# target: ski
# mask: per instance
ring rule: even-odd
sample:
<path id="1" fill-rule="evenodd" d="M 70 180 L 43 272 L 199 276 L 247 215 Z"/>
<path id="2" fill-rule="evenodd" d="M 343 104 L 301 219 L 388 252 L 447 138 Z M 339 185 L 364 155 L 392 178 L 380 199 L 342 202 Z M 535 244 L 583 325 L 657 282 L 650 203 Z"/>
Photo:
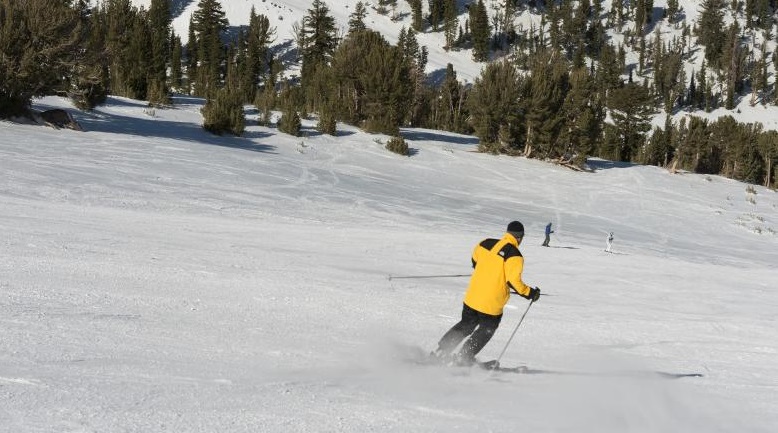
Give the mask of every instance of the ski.
<path id="1" fill-rule="evenodd" d="M 449 368 L 462 372 L 477 369 L 499 373 L 533 375 L 547 375 L 593 377 L 607 377 L 640 378 L 649 379 L 653 378 L 674 380 L 676 379 L 705 377 L 702 373 L 692 372 L 670 372 L 654 370 L 632 370 L 598 371 L 539 369 L 523 365 L 506 367 L 502 365 L 495 359 L 487 361 L 476 361 L 472 363 L 462 363 L 454 354 L 441 357 L 436 356 L 432 353 L 426 352 L 422 347 L 414 346 L 407 349 L 405 361 L 419 365 Z"/>

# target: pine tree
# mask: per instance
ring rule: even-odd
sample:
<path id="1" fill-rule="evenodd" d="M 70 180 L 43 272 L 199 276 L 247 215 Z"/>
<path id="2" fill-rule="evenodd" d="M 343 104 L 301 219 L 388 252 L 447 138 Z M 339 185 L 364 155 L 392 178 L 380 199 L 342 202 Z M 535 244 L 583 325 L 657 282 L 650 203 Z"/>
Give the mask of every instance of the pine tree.
<path id="1" fill-rule="evenodd" d="M 469 15 L 470 25 L 473 43 L 473 60 L 477 62 L 486 62 L 489 58 L 489 38 L 491 31 L 488 20 L 487 11 L 485 6 L 483 0 L 479 0 L 478 3 L 470 6 Z"/>
<path id="2" fill-rule="evenodd" d="M 631 161 L 633 157 L 637 156 L 636 151 L 641 148 L 645 139 L 645 133 L 650 130 L 650 117 L 653 113 L 652 101 L 648 89 L 641 85 L 634 83 L 629 83 L 620 88 L 613 90 L 613 94 L 608 100 L 608 107 L 617 131 L 619 150 L 618 157 L 619 161 Z"/>
<path id="3" fill-rule="evenodd" d="M 422 0 L 408 0 L 411 7 L 412 13 L 412 22 L 411 27 L 417 32 L 421 32 L 423 29 L 422 4 Z"/>
<path id="4" fill-rule="evenodd" d="M 407 118 L 410 107 L 409 101 L 413 99 L 413 81 L 410 73 L 411 69 L 402 48 L 389 45 L 379 33 L 369 30 L 348 35 L 335 51 L 332 60 L 333 75 L 337 81 L 334 90 L 338 96 L 337 102 L 338 118 L 361 126 L 370 132 L 397 134 L 400 126 Z"/>
<path id="5" fill-rule="evenodd" d="M 215 0 L 199 0 L 197 8 L 193 14 L 191 23 L 196 42 L 197 64 L 197 72 L 194 91 L 196 95 L 205 96 L 217 89 L 222 79 L 222 64 L 224 60 L 224 48 L 221 38 L 229 23 L 219 1 Z M 192 45 L 192 39 L 188 42 Z"/>
<path id="6" fill-rule="evenodd" d="M 30 0 L 22 2 L 15 0 L 0 0 L 0 118 L 16 115 L 25 114 L 30 105 L 32 97 L 45 95 L 58 90 L 65 90 L 67 86 L 66 78 L 73 70 L 77 49 L 86 33 L 81 28 L 82 22 L 76 10 L 69 6 L 69 2 L 51 2 L 43 0 Z"/>
<path id="7" fill-rule="evenodd" d="M 464 90 L 458 80 L 452 64 L 448 63 L 445 77 L 439 92 L 440 97 L 437 109 L 438 114 L 437 128 L 449 131 L 461 131 L 464 118 L 463 108 L 464 102 Z"/>
<path id="8" fill-rule="evenodd" d="M 149 82 L 153 84 L 152 89 L 155 91 L 149 91 L 148 99 L 150 104 L 155 105 L 166 105 L 170 103 L 167 84 L 167 70 L 170 59 L 171 47 L 171 23 L 170 0 L 152 0 L 148 15 L 151 43 L 151 58 L 149 63 L 148 78 Z"/>
<path id="9" fill-rule="evenodd" d="M 487 64 L 480 76 L 475 81 L 467 99 L 467 106 L 475 133 L 479 138 L 479 149 L 484 152 L 517 154 L 523 145 L 522 138 L 523 121 L 520 116 L 520 101 L 522 81 L 515 67 L 509 62 L 501 61 Z M 502 128 L 504 133 L 499 134 Z"/>
<path id="10" fill-rule="evenodd" d="M 78 5 L 81 24 L 85 37 L 83 49 L 78 50 L 75 59 L 74 66 L 69 78 L 70 82 L 68 90 L 68 95 L 76 107 L 83 109 L 91 109 L 107 100 L 109 84 L 108 54 L 106 47 L 106 27 L 104 18 L 97 7 L 91 8 L 87 2 L 83 1 Z"/>
<path id="11" fill-rule="evenodd" d="M 447 52 L 452 49 L 454 45 L 458 23 L 457 15 L 458 16 L 457 0 L 444 0 L 443 29 L 444 30 L 445 44 L 444 48 Z"/>
<path id="12" fill-rule="evenodd" d="M 282 114 L 278 127 L 279 131 L 283 132 L 290 135 L 298 137 L 302 135 L 301 124 L 301 120 L 298 112 L 293 105 L 289 104 Z"/>
<path id="13" fill-rule="evenodd" d="M 334 108 L 326 104 L 322 106 L 320 111 L 318 124 L 317 125 L 317 130 L 323 134 L 332 135 L 336 135 L 337 131 L 337 126 Z"/>
<path id="14" fill-rule="evenodd" d="M 188 30 L 188 38 L 186 48 L 186 84 L 187 94 L 191 94 L 194 90 L 195 80 L 197 74 L 198 58 L 197 41 L 195 33 L 195 27 L 192 16 L 190 19 Z"/>
<path id="15" fill-rule="evenodd" d="M 750 104 L 752 106 L 756 105 L 757 101 L 761 98 L 764 103 L 764 99 L 760 97 L 767 88 L 767 77 L 768 73 L 767 66 L 767 58 L 766 44 L 763 43 L 762 46 L 760 56 L 753 64 L 751 70 L 751 92 L 752 90 Z"/>
<path id="16" fill-rule="evenodd" d="M 726 80 L 726 95 L 725 104 L 727 109 L 733 109 L 735 105 L 736 96 L 742 90 L 743 84 L 744 66 L 746 54 L 740 43 L 740 30 L 736 20 L 729 28 L 725 45 L 721 57 L 721 64 Z"/>
<path id="17" fill-rule="evenodd" d="M 109 58 L 110 80 L 110 89 L 112 94 L 138 99 L 147 99 L 149 87 L 149 73 L 152 57 L 152 43 L 150 25 L 146 12 L 133 6 L 129 0 L 106 0 L 101 6 L 101 12 L 107 25 L 106 48 Z"/>
<path id="18" fill-rule="evenodd" d="M 642 164 L 660 166 L 665 166 L 671 157 L 673 149 L 671 143 L 673 128 L 671 117 L 668 115 L 666 117 L 664 129 L 654 128 L 646 145 L 639 153 L 638 162 Z"/>
<path id="19" fill-rule="evenodd" d="M 328 60 L 334 51 L 337 45 L 337 31 L 334 18 L 330 14 L 329 7 L 321 0 L 313 0 L 311 7 L 308 11 L 307 15 L 303 18 L 303 36 L 305 41 L 302 55 L 304 68 L 306 64 L 310 67 L 314 67 Z"/>
<path id="20" fill-rule="evenodd" d="M 535 156 L 541 158 L 551 158 L 560 156 L 564 150 L 560 148 L 558 138 L 563 126 L 564 116 L 561 110 L 569 87 L 568 65 L 566 59 L 557 51 L 552 49 L 540 53 L 535 57 L 531 72 L 531 77 L 529 83 L 529 97 L 525 108 L 527 129 L 525 152 L 525 156 Z"/>
<path id="21" fill-rule="evenodd" d="M 228 86 L 215 91 L 215 97 L 207 99 L 205 106 L 201 110 L 204 118 L 203 128 L 214 134 L 220 135 L 226 132 L 236 136 L 242 135 L 245 127 L 245 116 L 241 96 L 236 92 L 234 88 Z"/>
<path id="22" fill-rule="evenodd" d="M 774 131 L 766 131 L 759 136 L 757 145 L 761 157 L 764 162 L 765 166 L 764 170 L 765 174 L 764 186 L 769 188 L 775 186 L 776 172 L 775 166 L 778 161 L 778 132 Z"/>
<path id="23" fill-rule="evenodd" d="M 597 90 L 600 100 L 607 101 L 607 97 L 612 89 L 620 87 L 622 83 L 621 75 L 623 70 L 614 47 L 607 43 L 600 52 L 600 56 L 598 60 L 595 77 L 596 77 Z"/>
<path id="24" fill-rule="evenodd" d="M 269 19 L 263 15 L 257 15 L 253 6 L 250 13 L 248 29 L 242 34 L 243 44 L 239 46 L 240 51 L 239 56 L 242 63 L 240 69 L 240 92 L 243 96 L 244 102 L 248 103 L 253 102 L 256 97 L 257 86 L 268 71 L 268 61 L 269 45 L 273 39 L 275 32 L 275 28 L 271 27 Z"/>
<path id="25" fill-rule="evenodd" d="M 699 17 L 698 26 L 698 43 L 705 46 L 705 59 L 709 65 L 716 67 L 720 66 L 720 60 L 725 41 L 723 14 L 725 7 L 725 0 L 703 0 Z"/>
<path id="26" fill-rule="evenodd" d="M 428 12 L 429 10 L 428 20 L 434 32 L 438 32 L 438 26 L 443 22 L 444 16 L 444 0 L 428 0 Z"/>
<path id="27" fill-rule="evenodd" d="M 266 126 L 270 126 L 272 113 L 272 109 L 275 108 L 277 98 L 274 86 L 274 83 L 270 82 L 264 85 L 256 95 L 254 103 L 259 113 L 258 124 Z"/>
<path id="28" fill-rule="evenodd" d="M 595 94 L 595 82 L 587 68 L 583 67 L 571 72 L 569 76 L 570 86 L 560 111 L 565 123 L 561 125 L 560 137 L 559 141 L 565 146 L 558 155 L 570 161 L 580 167 L 585 164 L 587 156 L 591 154 L 600 138 L 604 116 L 603 108 L 597 99 L 591 96 Z"/>
<path id="29" fill-rule="evenodd" d="M 330 14 L 328 6 L 322 0 L 313 0 L 311 7 L 303 18 L 302 32 L 303 44 L 301 48 L 302 56 L 302 65 L 301 76 L 303 88 L 307 95 L 306 97 L 309 108 L 315 111 L 320 100 L 319 93 L 315 89 L 322 86 L 314 80 L 319 70 L 328 64 L 337 46 L 337 31 L 334 18 Z"/>
<path id="30" fill-rule="evenodd" d="M 349 16 L 349 20 L 348 24 L 349 28 L 348 32 L 351 33 L 353 32 L 365 30 L 366 26 L 364 20 L 367 15 L 367 11 L 365 6 L 363 2 L 359 1 L 356 5 L 353 12 Z"/>
<path id="31" fill-rule="evenodd" d="M 170 78 L 170 87 L 177 91 L 181 91 L 183 84 L 183 49 L 181 39 L 173 31 L 171 37 L 172 42 L 171 55 Z"/>
<path id="32" fill-rule="evenodd" d="M 678 0 L 668 0 L 667 4 L 666 13 L 667 18 L 669 23 L 674 24 L 676 21 L 679 10 L 679 4 Z"/>
<path id="33" fill-rule="evenodd" d="M 420 47 L 414 30 L 402 28 L 401 33 L 398 39 L 398 48 L 402 51 L 404 59 L 409 68 L 409 76 L 413 89 L 413 93 L 411 107 L 407 114 L 408 118 L 406 123 L 411 126 L 421 126 L 429 110 L 429 90 L 426 82 L 427 78 L 425 71 L 427 60 L 427 51 L 426 47 Z"/>

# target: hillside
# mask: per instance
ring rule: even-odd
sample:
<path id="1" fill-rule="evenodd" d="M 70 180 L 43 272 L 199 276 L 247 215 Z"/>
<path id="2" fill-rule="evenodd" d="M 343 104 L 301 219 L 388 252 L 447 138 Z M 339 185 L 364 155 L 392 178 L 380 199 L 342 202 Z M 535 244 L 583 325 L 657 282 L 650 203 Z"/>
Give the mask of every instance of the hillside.
<path id="1" fill-rule="evenodd" d="M 539 161 L 474 153 L 474 137 L 417 129 L 402 130 L 414 154 L 409 158 L 390 153 L 381 146 L 387 138 L 340 124 L 337 138 L 318 134 L 310 121 L 304 121 L 305 138 L 290 137 L 250 121 L 244 138 L 215 137 L 201 130 L 200 99 L 178 97 L 174 108 L 150 111 L 144 102 L 114 97 L 90 113 L 73 110 L 86 133 L 0 121 L 0 328 L 0 432 L 89 431 L 365 432 L 429 431 L 562 432 L 773 431 L 778 422 L 778 345 L 775 340 L 778 278 L 778 196 L 772 191 L 713 176 L 668 174 L 664 169 L 592 160 L 593 173 L 575 172 Z M 465 278 L 390 279 L 386 276 L 468 274 L 472 247 L 484 237 L 499 236 L 512 219 L 522 220 L 528 232 L 521 249 L 526 261 L 524 279 L 547 293 L 530 311 L 502 360 L 505 366 L 527 365 L 535 374 L 489 376 L 486 372 L 421 366 L 407 361 L 414 350 L 430 350 L 460 314 Z M 500 354 L 527 303 L 515 296 L 506 308 L 502 325 L 480 356 L 487 360 Z M 36 100 L 35 108 L 72 107 L 62 98 Z M 541 248 L 543 226 L 554 222 L 553 248 Z M 703 374 L 669 381 L 650 372 Z M 608 231 L 615 231 L 614 254 L 603 252 Z"/>
<path id="2" fill-rule="evenodd" d="M 258 14 L 264 14 L 276 30 L 276 40 L 272 48 L 284 62 L 286 73 L 289 77 L 299 74 L 299 65 L 296 61 L 293 26 L 299 23 L 310 8 L 310 0 L 254 0 L 236 1 L 222 0 L 222 5 L 231 26 L 237 27 L 247 25 L 252 5 Z M 417 35 L 418 42 L 429 49 L 429 60 L 426 71 L 432 82 L 438 82 L 444 74 L 448 63 L 452 64 L 460 81 L 469 84 L 479 77 L 485 64 L 472 61 L 472 49 L 444 51 L 445 39 L 443 33 L 428 31 Z M 708 113 L 701 110 L 681 110 L 671 114 L 675 122 L 691 115 L 713 120 L 728 114 L 743 123 L 759 122 L 764 124 L 766 130 L 778 130 L 778 107 L 770 103 L 752 105 L 749 97 L 738 99 L 736 108 L 731 110 L 720 108 Z M 657 31 L 666 42 L 681 38 L 683 22 L 690 28 L 697 27 L 702 0 L 679 0 L 679 19 L 673 23 L 662 17 L 667 5 L 667 0 L 655 0 L 653 4 L 653 23 L 646 32 L 649 44 Z M 393 20 L 369 7 L 365 25 L 379 32 L 391 43 L 395 43 L 402 28 L 411 28 L 411 9 L 406 1 L 401 0 L 397 2 L 397 19 Z M 188 33 L 191 14 L 197 9 L 197 0 L 173 0 L 173 30 L 185 40 Z M 628 23 L 619 29 L 610 28 L 607 32 L 609 40 L 614 46 L 624 45 L 628 68 L 635 68 L 639 61 L 638 54 L 632 46 L 625 44 L 625 32 L 634 31 L 634 24 Z M 325 1 L 342 34 L 348 30 L 347 22 L 358 0 Z M 699 71 L 704 58 L 704 50 L 697 42 L 697 37 L 692 34 L 689 38 L 689 54 L 684 60 L 684 68 L 687 78 Z M 518 9 L 514 22 L 519 33 L 540 26 L 542 11 L 524 6 Z M 743 13 L 733 14 L 729 9 L 724 15 L 725 26 L 737 20 L 743 29 L 745 23 Z M 748 32 L 746 43 L 752 48 L 763 41 L 757 32 Z M 460 25 L 464 27 L 467 17 L 465 7 L 470 1 L 460 0 Z M 491 20 L 495 15 L 500 1 L 485 1 Z M 655 116 L 654 126 L 663 127 L 666 114 L 661 110 Z M 605 0 L 602 4 L 604 12 L 603 21 L 607 21 L 612 4 L 610 0 Z M 775 41 L 767 41 L 767 53 L 770 57 L 777 47 Z M 769 83 L 775 83 L 775 69 L 771 61 L 768 70 L 770 74 Z M 150 0 L 132 0 L 135 5 L 147 7 L 151 4 Z M 637 79 L 652 79 L 653 71 L 649 69 Z M 428 13 L 428 3 L 423 1 L 424 14 Z M 493 53 L 493 61 L 501 58 Z M 370 6 L 372 2 L 362 2 Z"/>

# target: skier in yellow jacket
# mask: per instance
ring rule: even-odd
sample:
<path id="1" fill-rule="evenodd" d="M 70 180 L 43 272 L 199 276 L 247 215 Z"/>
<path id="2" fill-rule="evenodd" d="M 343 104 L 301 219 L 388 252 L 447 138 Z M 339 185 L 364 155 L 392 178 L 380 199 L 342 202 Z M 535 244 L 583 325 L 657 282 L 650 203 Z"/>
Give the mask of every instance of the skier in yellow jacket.
<path id="1" fill-rule="evenodd" d="M 509 298 L 511 290 L 535 303 L 539 298 L 541 290 L 526 285 L 521 278 L 524 260 L 519 250 L 519 246 L 524 236 L 524 228 L 521 222 L 513 221 L 507 226 L 507 232 L 500 240 L 491 238 L 483 240 L 475 247 L 472 257 L 473 272 L 464 300 L 461 320 L 442 337 L 438 344 L 438 349 L 432 354 L 439 358 L 447 357 L 466 337 L 470 337 L 463 345 L 456 359 L 459 364 L 470 365 L 475 362 L 475 356 L 489 341 L 498 327 L 502 317 L 503 309 Z"/>

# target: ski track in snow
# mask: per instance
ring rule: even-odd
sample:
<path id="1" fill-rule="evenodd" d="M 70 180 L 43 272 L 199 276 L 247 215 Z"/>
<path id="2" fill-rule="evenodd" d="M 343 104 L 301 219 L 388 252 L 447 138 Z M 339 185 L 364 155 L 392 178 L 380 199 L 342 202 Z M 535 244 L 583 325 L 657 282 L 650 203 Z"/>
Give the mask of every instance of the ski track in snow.
<path id="1" fill-rule="evenodd" d="M 671 175 L 662 169 L 594 161 L 595 173 L 578 173 L 537 161 L 473 153 L 473 138 L 428 131 L 406 130 L 416 154 L 409 158 L 390 154 L 374 139 L 387 140 L 340 124 L 341 136 L 290 137 L 249 123 L 247 138 L 216 138 L 200 130 L 197 100 L 186 98 L 176 107 L 147 116 L 142 102 L 113 98 L 91 115 L 76 113 L 84 133 L 0 121 L 0 432 L 99 431 L 361 432 L 366 431 L 624 432 L 709 431 L 769 432 L 778 424 L 776 327 L 778 242 L 775 192 L 756 186 L 755 204 L 748 201 L 744 184 L 713 176 Z M 472 247 L 485 236 L 500 236 L 510 219 L 521 219 L 527 227 L 525 280 L 549 294 L 533 307 L 502 361 L 505 366 L 525 365 L 538 370 L 603 374 L 503 374 L 415 365 L 407 360 L 407 347 L 429 350 L 457 319 L 467 278 L 387 280 L 388 275 L 468 274 Z M 526 304 L 515 296 L 506 308 L 502 326 L 481 355 L 485 360 L 499 355 Z M 623 370 L 701 373 L 704 377 L 670 380 L 608 375 Z M 544 225 L 554 221 L 551 249 L 540 247 Z M 71 108 L 60 98 L 44 98 L 37 106 Z M 603 253 L 606 232 L 615 231 L 614 254 Z"/>

